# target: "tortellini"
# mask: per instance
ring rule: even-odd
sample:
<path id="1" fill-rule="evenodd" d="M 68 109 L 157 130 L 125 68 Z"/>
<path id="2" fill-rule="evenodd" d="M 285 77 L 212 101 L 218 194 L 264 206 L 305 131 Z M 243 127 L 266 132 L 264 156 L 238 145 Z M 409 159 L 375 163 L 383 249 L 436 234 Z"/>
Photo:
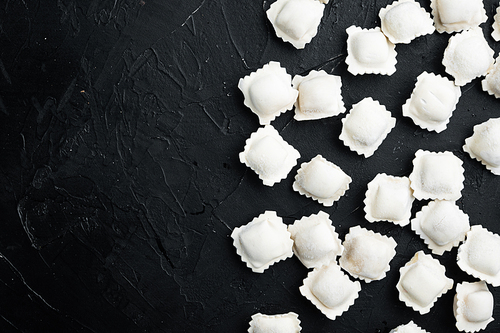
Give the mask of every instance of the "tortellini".
<path id="1" fill-rule="evenodd" d="M 293 247 L 293 241 L 290 234 L 287 230 L 287 226 L 282 222 L 282 218 L 278 216 L 275 211 L 266 211 L 244 226 L 235 228 L 231 235 L 234 241 L 233 244 L 241 258 L 253 272 L 262 273 L 273 264 L 285 259 L 293 256 L 292 245 Z"/>
<path id="2" fill-rule="evenodd" d="M 492 118 L 487 121 L 478 125 L 474 126 L 474 131 L 473 135 L 465 140 L 465 145 L 463 146 L 463 150 L 468 153 L 472 158 L 476 159 L 486 166 L 486 168 L 496 175 L 500 175 L 500 118 Z"/>
<path id="3" fill-rule="evenodd" d="M 285 314 L 267 315 L 259 313 L 252 315 L 250 323 L 250 327 L 247 333 L 264 333 L 268 332 L 279 333 L 299 333 L 301 330 L 300 321 L 297 314 L 293 312 L 290 312 Z"/>

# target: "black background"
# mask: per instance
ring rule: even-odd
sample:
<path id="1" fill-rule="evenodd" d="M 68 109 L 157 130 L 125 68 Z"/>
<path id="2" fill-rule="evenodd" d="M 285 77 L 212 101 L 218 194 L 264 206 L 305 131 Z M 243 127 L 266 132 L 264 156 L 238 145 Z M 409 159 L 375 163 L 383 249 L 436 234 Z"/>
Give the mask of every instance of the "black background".
<path id="1" fill-rule="evenodd" d="M 276 37 L 265 13 L 272 2 L 251 0 L 178 0 L 8 1 L 0 3 L 0 222 L 0 332 L 246 332 L 251 314 L 297 312 L 304 332 L 384 332 L 412 320 L 430 332 L 456 332 L 452 308 L 454 289 L 440 298 L 428 314 L 422 316 L 399 301 L 396 287 L 400 269 L 419 249 L 431 253 L 409 226 L 403 228 L 387 222 L 369 224 L 364 218 L 363 202 L 366 185 L 377 173 L 408 177 L 415 150 L 451 151 L 465 163 L 465 187 L 457 204 L 470 218 L 471 225 L 480 224 L 500 234 L 499 179 L 462 151 L 462 145 L 475 125 L 500 115 L 500 101 L 482 91 L 479 78 L 462 88 L 462 95 L 446 131 L 439 134 L 423 130 L 401 115 L 401 108 L 413 89 L 416 78 L 423 70 L 446 76 L 441 60 L 450 35 L 436 33 L 415 39 L 410 45 L 397 44 L 397 72 L 391 76 L 349 74 L 346 64 L 346 28 L 353 24 L 368 29 L 381 25 L 377 13 L 391 1 L 332 0 L 326 6 L 318 34 L 302 51 Z M 348 192 L 332 207 L 327 208 L 291 190 L 298 164 L 284 181 L 268 188 L 237 158 L 246 140 L 259 126 L 257 117 L 243 105 L 243 97 L 237 86 L 238 80 L 272 60 L 277 61 L 292 75 L 305 75 L 313 68 L 342 76 L 342 92 L 346 108 L 369 96 L 381 102 L 397 119 L 396 126 L 373 156 L 367 159 L 349 150 L 339 139 L 342 116 L 298 123 L 289 111 L 271 123 L 301 154 L 300 164 L 319 154 L 341 167 L 354 179 Z M 385 279 L 367 284 L 362 281 L 362 290 L 354 305 L 334 322 L 326 318 L 298 290 L 308 271 L 296 257 L 277 263 L 262 274 L 252 273 L 236 254 L 230 235 L 233 228 L 247 223 L 266 210 L 275 210 L 287 223 L 322 210 L 329 213 L 342 240 L 351 226 L 359 225 L 395 238 L 397 254 Z M 456 248 L 438 257 L 455 283 L 475 280 L 457 268 Z M 500 47 L 490 36 L 497 1 L 484 0 L 489 21 L 481 26 L 496 56 Z M 487 332 L 500 332 L 500 319 L 489 324 Z M 413 215 L 426 203 L 415 201 Z M 499 305 L 500 292 L 489 286 Z M 419 2 L 430 13 L 430 2 Z M 493 317 L 500 316 L 497 304 Z"/>

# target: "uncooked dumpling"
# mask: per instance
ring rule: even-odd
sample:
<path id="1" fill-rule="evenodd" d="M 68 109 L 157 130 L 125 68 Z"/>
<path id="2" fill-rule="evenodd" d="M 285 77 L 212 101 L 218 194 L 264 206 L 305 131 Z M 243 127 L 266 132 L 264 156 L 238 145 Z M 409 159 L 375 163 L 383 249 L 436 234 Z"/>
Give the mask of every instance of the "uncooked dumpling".
<path id="1" fill-rule="evenodd" d="M 464 151 L 468 153 L 472 158 L 476 159 L 486 166 L 486 168 L 496 175 L 500 175 L 500 118 L 492 118 L 487 121 L 478 125 L 474 126 L 474 131 L 473 135 L 465 140 L 465 144 L 463 147 Z"/>

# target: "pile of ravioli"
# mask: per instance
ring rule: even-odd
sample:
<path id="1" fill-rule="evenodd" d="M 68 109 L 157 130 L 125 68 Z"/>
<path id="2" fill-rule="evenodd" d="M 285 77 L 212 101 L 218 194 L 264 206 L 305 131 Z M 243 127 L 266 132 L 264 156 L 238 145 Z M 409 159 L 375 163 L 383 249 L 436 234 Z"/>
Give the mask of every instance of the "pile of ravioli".
<path id="1" fill-rule="evenodd" d="M 364 202 L 365 219 L 370 223 L 386 221 L 403 227 L 408 225 L 425 243 L 433 255 L 419 251 L 399 270 L 400 278 L 396 286 L 401 302 L 421 314 L 429 313 L 439 297 L 453 288 L 455 282 L 446 275 L 445 268 L 436 257 L 458 246 L 457 262 L 459 267 L 479 281 L 457 283 L 453 310 L 459 331 L 474 332 L 484 329 L 493 319 L 494 299 L 487 286 L 500 287 L 500 236 L 478 225 L 470 226 L 468 215 L 456 205 L 464 185 L 463 162 L 450 151 L 436 152 L 419 149 L 414 155 L 412 172 L 407 178 L 378 173 L 367 185 Z M 442 60 L 446 72 L 452 79 L 423 71 L 417 78 L 412 94 L 402 107 L 402 114 L 423 129 L 439 133 L 445 130 L 461 96 L 461 86 L 483 76 L 482 89 L 500 99 L 500 63 L 496 61 L 479 25 L 488 19 L 482 1 L 431 0 L 432 16 L 414 0 L 398 0 L 379 11 L 381 27 L 372 29 L 353 26 L 347 28 L 347 51 L 346 64 L 353 75 L 392 75 L 396 70 L 396 43 L 410 43 L 414 38 L 435 32 L 452 34 Z M 396 252 L 397 241 L 392 238 L 359 226 L 351 227 L 343 242 L 335 230 L 329 215 L 323 211 L 304 217 L 287 226 L 275 211 L 265 211 L 246 224 L 234 229 L 231 235 L 238 255 L 254 273 L 263 273 L 272 265 L 295 255 L 310 270 L 299 291 L 328 318 L 334 321 L 354 304 L 362 287 L 360 280 L 368 283 L 384 279 Z M 306 121 L 338 116 L 346 113 L 341 93 L 342 77 L 311 69 L 307 76 L 292 76 L 276 61 L 272 61 L 240 80 L 238 86 L 244 96 L 244 104 L 258 117 L 261 127 L 251 134 L 239 156 L 241 162 L 255 172 L 265 186 L 271 186 L 288 177 L 300 157 L 300 152 L 284 140 L 271 124 L 280 114 L 294 109 L 296 121 Z M 342 121 L 342 130 L 338 138 L 353 152 L 368 158 L 374 154 L 397 123 L 385 106 L 369 96 L 354 104 Z M 327 0 L 276 0 L 266 14 L 277 36 L 299 49 L 305 48 L 317 32 Z M 351 176 L 334 163 L 319 155 L 301 164 L 294 177 L 293 190 L 327 207 L 342 199 L 352 180 Z M 472 136 L 465 140 L 463 150 L 495 175 L 500 175 L 500 118 L 493 118 L 474 127 Z M 254 314 L 248 332 L 299 332 L 301 328 L 297 313 L 284 314 Z M 411 322 L 396 328 L 391 332 L 426 332 Z M 411 210 L 415 199 L 430 201 L 412 219 Z M 493 27 L 493 38 L 500 41 L 500 6 Z"/>

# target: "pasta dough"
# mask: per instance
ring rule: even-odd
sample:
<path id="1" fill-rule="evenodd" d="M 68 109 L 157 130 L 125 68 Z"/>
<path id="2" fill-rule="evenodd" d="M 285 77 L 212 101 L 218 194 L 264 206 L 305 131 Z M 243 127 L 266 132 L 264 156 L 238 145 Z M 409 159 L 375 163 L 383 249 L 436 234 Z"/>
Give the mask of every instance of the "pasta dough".
<path id="1" fill-rule="evenodd" d="M 364 29 L 355 26 L 351 26 L 345 30 L 348 34 L 347 45 L 347 50 L 348 54 L 346 60 L 348 67 L 348 71 L 354 75 L 363 74 L 375 74 L 392 75 L 396 70 L 395 64 L 397 63 L 395 45 L 387 39 L 387 38 L 378 27 L 371 29 Z"/>
<path id="2" fill-rule="evenodd" d="M 389 221 L 401 226 L 404 226 L 410 223 L 411 211 L 412 205 L 414 198 L 408 177 L 396 177 L 387 175 L 383 173 L 377 175 L 372 181 L 368 183 L 368 189 L 365 194 L 364 205 L 365 217 L 369 222 L 384 221 Z"/>
<path id="3" fill-rule="evenodd" d="M 339 200 L 342 195 L 347 191 L 352 180 L 340 167 L 328 161 L 319 154 L 309 162 L 303 163 L 298 171 L 293 184 L 293 189 L 303 195 L 317 201 L 325 206 L 332 206 L 335 201 Z"/>
<path id="4" fill-rule="evenodd" d="M 482 23 L 486 22 L 487 18 L 482 0 L 431 0 L 432 16 L 433 14 L 436 30 L 440 33 L 446 32 L 449 33 L 456 32 L 477 27 Z"/>
<path id="5" fill-rule="evenodd" d="M 294 242 L 293 249 L 294 253 L 307 268 L 319 267 L 323 265 L 329 264 L 332 260 L 335 261 L 336 257 L 340 255 L 344 249 L 332 223 L 327 213 L 321 211 L 317 214 L 314 214 L 296 221 L 293 225 L 289 225 L 288 229 Z"/>
<path id="6" fill-rule="evenodd" d="M 252 169 L 259 177 L 263 182 L 264 185 L 271 186 L 285 178 L 291 170 L 296 164 L 299 157 L 300 153 L 285 141 L 271 125 L 267 125 L 259 129 L 255 132 L 251 134 L 250 138 L 246 140 L 244 151 L 239 154 L 240 161 Z"/>
<path id="7" fill-rule="evenodd" d="M 268 332 L 277 333 L 299 333 L 301 330 L 300 321 L 297 314 L 293 312 L 290 312 L 285 314 L 267 315 L 259 313 L 252 315 L 250 323 L 250 327 L 247 333 L 270 333 Z"/>
<path id="8" fill-rule="evenodd" d="M 411 222 L 411 227 L 425 242 L 434 254 L 441 255 L 446 251 L 450 251 L 454 247 L 459 245 L 459 243 L 465 239 L 465 234 L 470 228 L 468 215 L 461 211 L 457 205 L 451 201 L 436 200 L 423 207 L 421 211 L 417 213 L 415 217 Z"/>
<path id="9" fill-rule="evenodd" d="M 457 292 L 455 296 L 453 309 L 456 320 L 456 326 L 460 331 L 471 332 L 475 332 L 486 329 L 487 325 L 494 320 L 492 316 L 494 305 L 494 300 L 492 295 L 484 281 L 470 283 L 468 282 L 457 284 L 456 289 Z"/>
<path id="10" fill-rule="evenodd" d="M 329 265 L 325 265 L 315 269 L 309 273 L 306 279 L 304 279 L 303 284 L 299 289 L 302 295 L 312 302 L 327 318 L 334 320 L 344 312 L 351 306 L 359 295 L 361 288 L 359 281 L 352 281 L 342 272 L 340 268 L 335 262 L 331 262 Z"/>
<path id="11" fill-rule="evenodd" d="M 366 157 L 372 156 L 390 132 L 395 126 L 396 120 L 386 108 L 378 102 L 369 97 L 367 97 L 353 106 L 350 112 L 342 121 L 343 124 L 342 131 L 339 137 L 351 150 Z"/>
<path id="12" fill-rule="evenodd" d="M 496 287 L 500 286 L 500 236 L 489 231 L 479 225 L 474 225 L 466 235 L 466 241 L 458 248 L 457 263 L 460 268 L 467 273 Z"/>
<path id="13" fill-rule="evenodd" d="M 258 117 L 260 125 L 267 125 L 278 116 L 282 113 L 292 109 L 299 92 L 291 87 L 291 75 L 287 74 L 286 69 L 281 67 L 279 62 L 271 61 L 260 69 L 239 80 L 238 88 L 243 92 L 244 98 L 244 104 L 252 110 Z"/>
<path id="14" fill-rule="evenodd" d="M 418 251 L 410 261 L 405 266 L 400 269 L 400 278 L 397 287 L 399 294 L 399 299 L 414 310 L 422 314 L 428 313 L 440 296 L 445 293 L 453 287 L 453 280 L 446 277 L 445 272 L 445 267 L 440 264 L 438 260 L 434 259 L 431 255 L 427 255 L 422 251 Z"/>
<path id="15" fill-rule="evenodd" d="M 386 7 L 381 9 L 379 13 L 379 16 L 381 20 L 381 30 L 393 44 L 402 43 L 408 44 L 417 37 L 428 34 L 432 34 L 435 30 L 432 19 L 428 13 L 414 0 L 400 0 L 394 2 Z"/>
<path id="16" fill-rule="evenodd" d="M 360 226 L 350 227 L 350 229 L 343 244 L 345 248 L 339 260 L 340 266 L 348 272 L 352 276 L 363 280 L 368 283 L 372 281 L 384 279 L 386 272 L 390 270 L 389 263 L 396 254 L 395 248 L 397 244 L 392 237 L 388 237 L 360 227 Z"/>
<path id="17" fill-rule="evenodd" d="M 295 76 L 292 81 L 293 88 L 297 89 L 299 93 L 295 106 L 295 114 L 294 118 L 299 121 L 304 120 L 321 119 L 338 115 L 346 111 L 342 98 L 341 91 L 342 84 L 340 76 L 330 75 L 323 71 L 312 71 L 305 77 L 298 75 Z"/>
<path id="18" fill-rule="evenodd" d="M 500 175 L 500 118 L 492 118 L 485 122 L 475 126 L 473 135 L 465 140 L 465 144 L 463 147 L 464 151 L 468 153 L 472 158 L 476 159 L 486 166 L 486 168 L 496 175 Z"/>
<path id="19" fill-rule="evenodd" d="M 444 77 L 430 73 L 424 72 L 417 77 L 416 84 L 411 96 L 402 107 L 403 112 L 403 116 L 410 117 L 414 123 L 422 128 L 439 133 L 445 130 L 455 108 L 461 95 L 460 87 L 455 86 L 453 82 Z"/>
<path id="20" fill-rule="evenodd" d="M 287 230 L 287 226 L 282 222 L 282 218 L 277 216 L 276 212 L 272 211 L 267 211 L 255 218 L 248 224 L 234 229 L 231 235 L 234 241 L 233 244 L 241 258 L 253 272 L 261 273 L 275 263 L 293 256 L 292 248 L 293 244 L 290 233 Z"/>
<path id="21" fill-rule="evenodd" d="M 458 200 L 461 196 L 461 191 L 464 187 L 463 183 L 464 179 L 464 170 L 462 166 L 463 162 L 451 152 L 433 152 L 418 150 L 413 161 L 413 170 L 409 177 L 410 181 L 410 185 L 413 190 L 413 194 L 417 200 L 429 199 L 450 200 Z"/>
<path id="22" fill-rule="evenodd" d="M 325 5 L 318 1 L 314 0 L 278 0 L 272 4 L 266 13 L 269 20 L 273 26 L 277 36 L 287 42 L 290 42 L 296 49 L 303 49 L 307 43 L 309 43 L 316 34 L 323 15 Z"/>

